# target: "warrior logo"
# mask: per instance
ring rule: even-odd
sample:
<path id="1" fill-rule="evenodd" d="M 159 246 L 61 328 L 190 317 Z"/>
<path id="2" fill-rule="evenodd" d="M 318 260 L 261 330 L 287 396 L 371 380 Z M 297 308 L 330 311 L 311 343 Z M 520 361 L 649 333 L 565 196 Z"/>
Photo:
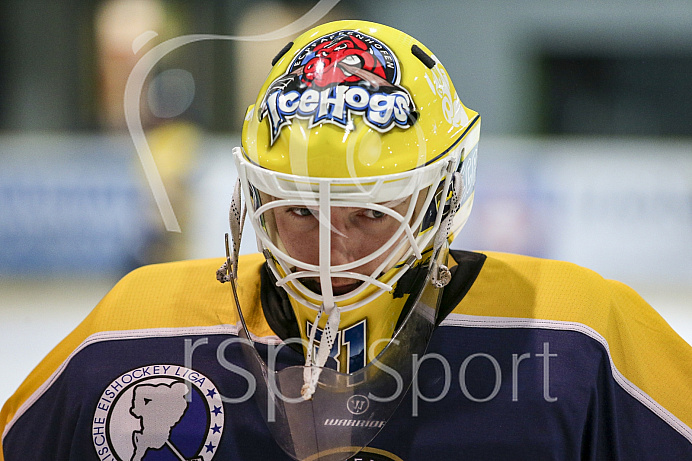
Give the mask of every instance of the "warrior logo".
<path id="1" fill-rule="evenodd" d="M 369 399 L 365 396 L 356 394 L 350 397 L 347 401 L 347 407 L 348 411 L 354 415 L 359 415 L 365 413 L 368 409 L 370 404 Z"/>
<path id="2" fill-rule="evenodd" d="M 289 66 L 286 73 L 271 83 L 265 94 L 258 113 L 260 121 L 267 117 L 271 129 L 273 145 L 284 126 L 289 125 L 294 117 L 310 120 L 311 127 L 321 122 L 329 122 L 352 131 L 351 113 L 361 114 L 366 124 L 383 133 L 395 127 L 408 128 L 416 121 L 415 106 L 408 91 L 399 85 L 401 75 L 398 60 L 389 48 L 380 41 L 360 32 L 349 30 L 342 30 L 316 39 L 297 54 Z"/>
<path id="3" fill-rule="evenodd" d="M 92 426 L 92 435 L 95 448 L 101 461 L 145 461 L 151 459 L 170 459 L 194 461 L 211 461 L 216 451 L 223 431 L 224 417 L 220 395 L 211 381 L 206 377 L 193 370 L 175 365 L 151 365 L 132 370 L 120 376 L 105 389 L 97 405 Z"/>

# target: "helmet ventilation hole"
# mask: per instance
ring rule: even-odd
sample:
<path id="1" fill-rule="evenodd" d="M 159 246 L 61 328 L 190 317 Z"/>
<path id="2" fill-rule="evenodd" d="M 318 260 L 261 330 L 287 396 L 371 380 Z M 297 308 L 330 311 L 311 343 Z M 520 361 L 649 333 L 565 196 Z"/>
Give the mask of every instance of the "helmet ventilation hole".
<path id="1" fill-rule="evenodd" d="M 411 53 L 423 63 L 427 68 L 431 69 L 435 66 L 436 62 L 432 57 L 425 53 L 421 48 L 414 44 L 411 48 Z"/>
<path id="2" fill-rule="evenodd" d="M 293 45 L 295 43 L 292 41 L 288 43 L 276 54 L 276 56 L 272 59 L 271 64 L 273 66 L 288 52 Z"/>

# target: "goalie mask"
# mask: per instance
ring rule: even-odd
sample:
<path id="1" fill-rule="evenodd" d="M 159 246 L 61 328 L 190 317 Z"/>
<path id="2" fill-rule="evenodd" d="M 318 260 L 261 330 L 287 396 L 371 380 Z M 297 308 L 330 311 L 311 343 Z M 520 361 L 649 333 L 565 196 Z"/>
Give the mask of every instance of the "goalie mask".
<path id="1" fill-rule="evenodd" d="M 319 26 L 303 34 L 279 54 L 255 104 L 248 109 L 242 130 L 242 147 L 233 150 L 248 217 L 278 287 L 285 290 L 298 322 L 306 361 L 305 367 L 282 370 L 276 380 L 265 388 L 265 400 L 276 423 L 272 430 L 282 447 L 296 459 L 346 459 L 368 443 L 378 431 L 355 424 L 340 435 L 322 428 L 332 409 L 369 394 L 370 411 L 362 421 L 386 421 L 412 380 L 411 354 L 423 354 L 433 328 L 441 289 L 450 279 L 445 265 L 449 243 L 467 220 L 473 199 L 476 153 L 480 130 L 480 116 L 462 105 L 444 67 L 423 44 L 396 29 L 363 21 L 340 21 Z M 302 418 L 314 421 L 313 431 L 289 428 Z M 263 362 L 256 356 L 256 376 L 268 376 Z M 337 370 L 323 368 L 331 356 Z"/>

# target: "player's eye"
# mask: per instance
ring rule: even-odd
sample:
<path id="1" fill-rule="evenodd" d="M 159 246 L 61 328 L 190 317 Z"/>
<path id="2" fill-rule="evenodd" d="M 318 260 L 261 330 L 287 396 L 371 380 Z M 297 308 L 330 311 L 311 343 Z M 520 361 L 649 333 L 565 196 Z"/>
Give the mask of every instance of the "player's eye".
<path id="1" fill-rule="evenodd" d="M 313 215 L 313 211 L 308 208 L 304 207 L 292 207 L 288 209 L 288 212 L 295 216 L 300 217 L 307 217 Z"/>
<path id="2" fill-rule="evenodd" d="M 380 219 L 384 217 L 386 213 L 377 210 L 367 209 L 369 210 L 364 210 L 363 214 L 368 218 L 373 219 Z"/>

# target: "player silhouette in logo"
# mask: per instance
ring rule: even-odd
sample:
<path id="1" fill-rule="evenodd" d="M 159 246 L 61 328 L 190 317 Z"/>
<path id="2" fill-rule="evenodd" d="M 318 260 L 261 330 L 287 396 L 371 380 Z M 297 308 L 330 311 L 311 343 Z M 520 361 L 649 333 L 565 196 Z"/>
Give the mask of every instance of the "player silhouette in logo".
<path id="1" fill-rule="evenodd" d="M 141 429 L 132 432 L 132 440 L 134 451 L 130 461 L 142 461 L 148 449 L 160 449 L 166 444 L 180 460 L 186 460 L 169 440 L 172 429 L 182 418 L 189 405 L 185 397 L 188 392 L 188 386 L 181 382 L 176 382 L 169 385 L 164 383 L 159 385 L 143 384 L 139 385 L 134 388 L 130 413 L 140 420 Z"/>

